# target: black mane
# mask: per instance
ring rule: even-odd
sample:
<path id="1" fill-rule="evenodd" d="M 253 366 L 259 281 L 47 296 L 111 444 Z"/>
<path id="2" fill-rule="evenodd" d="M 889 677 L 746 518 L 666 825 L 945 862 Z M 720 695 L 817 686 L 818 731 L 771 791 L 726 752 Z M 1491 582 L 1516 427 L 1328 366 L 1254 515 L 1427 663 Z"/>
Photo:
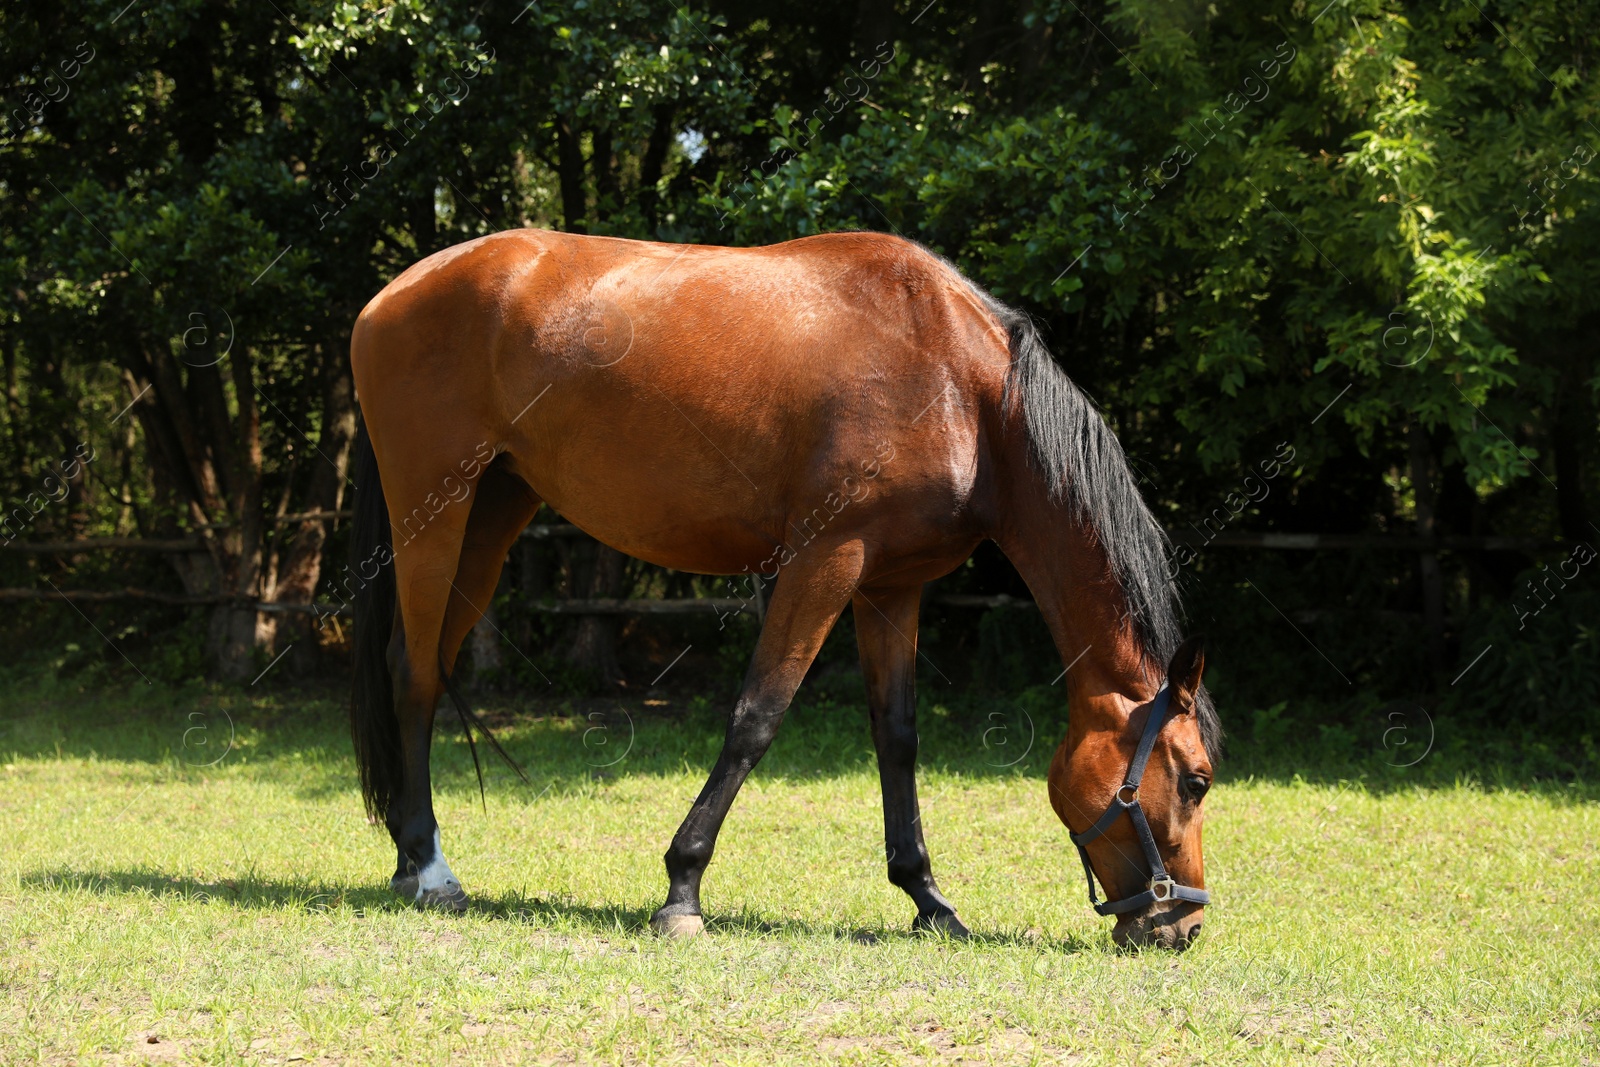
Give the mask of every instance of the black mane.
<path id="1" fill-rule="evenodd" d="M 1179 597 L 1168 573 L 1171 543 L 1143 500 L 1122 447 L 1090 399 L 1070 379 L 1047 350 L 1031 317 L 1006 305 L 974 286 L 1008 332 L 1012 361 L 1003 401 L 1007 419 L 1020 407 L 1035 462 L 1056 500 L 1068 502 L 1107 555 L 1110 568 L 1124 595 L 1128 616 L 1147 665 L 1162 675 L 1183 637 Z M 1222 728 L 1210 696 L 1203 689 L 1196 700 L 1202 739 L 1213 764 L 1220 758 Z"/>

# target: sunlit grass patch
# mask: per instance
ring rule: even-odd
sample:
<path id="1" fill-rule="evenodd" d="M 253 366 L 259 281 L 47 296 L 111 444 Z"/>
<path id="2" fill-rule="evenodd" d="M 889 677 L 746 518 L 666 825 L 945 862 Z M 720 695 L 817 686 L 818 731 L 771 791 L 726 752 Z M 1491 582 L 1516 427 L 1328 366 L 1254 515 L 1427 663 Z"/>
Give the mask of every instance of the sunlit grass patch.
<path id="1" fill-rule="evenodd" d="M 861 708 L 801 705 L 734 808 L 704 887 L 711 936 L 675 945 L 644 928 L 666 885 L 659 858 L 721 740 L 715 706 L 507 719 L 506 744 L 528 770 L 528 785 L 492 767 L 485 814 L 462 742 L 441 719 L 436 765 L 445 849 L 477 905 L 462 919 L 415 912 L 386 891 L 393 849 L 361 812 L 337 702 L 283 693 L 253 700 L 200 688 L 95 700 L 54 689 L 22 693 L 0 736 L 0 1062 L 95 1062 L 635 1062 L 1197 1062 L 1583 1062 L 1597 1057 L 1594 961 L 1597 809 L 1585 790 L 1342 780 L 1325 773 L 1241 773 L 1272 764 L 1241 754 L 1208 800 L 1207 879 L 1217 896 L 1199 946 L 1185 955 L 1119 955 L 1085 902 L 1078 864 L 1045 800 L 1042 771 L 1060 721 L 1043 722 L 1027 756 L 1008 768 L 980 722 L 929 713 L 921 787 L 936 876 L 977 936 L 966 944 L 911 936 L 909 902 L 884 879 L 878 787 Z"/>

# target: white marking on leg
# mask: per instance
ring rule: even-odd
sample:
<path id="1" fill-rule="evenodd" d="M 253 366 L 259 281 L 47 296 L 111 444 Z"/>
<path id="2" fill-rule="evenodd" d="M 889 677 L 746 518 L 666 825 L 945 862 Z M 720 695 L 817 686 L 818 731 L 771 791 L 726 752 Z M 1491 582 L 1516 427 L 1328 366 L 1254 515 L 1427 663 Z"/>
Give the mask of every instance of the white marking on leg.
<path id="1" fill-rule="evenodd" d="M 444 857 L 440 841 L 439 831 L 436 826 L 433 839 L 434 855 L 418 873 L 418 886 L 416 899 L 420 900 L 427 891 L 450 887 L 459 888 L 459 882 L 454 875 Z"/>

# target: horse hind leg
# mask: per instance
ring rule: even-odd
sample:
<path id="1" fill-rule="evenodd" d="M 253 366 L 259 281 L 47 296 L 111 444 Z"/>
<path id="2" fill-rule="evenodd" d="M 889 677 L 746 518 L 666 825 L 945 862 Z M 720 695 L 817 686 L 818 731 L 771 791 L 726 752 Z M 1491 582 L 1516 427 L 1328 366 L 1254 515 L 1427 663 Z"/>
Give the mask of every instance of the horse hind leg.
<path id="1" fill-rule="evenodd" d="M 488 608 L 509 550 L 542 503 L 523 482 L 496 465 L 484 472 L 475 487 L 457 555 L 454 575 L 440 594 L 436 582 L 429 584 L 436 594 L 427 598 L 431 604 L 441 594 L 445 599 L 434 656 L 427 656 L 425 642 L 401 641 L 405 670 L 425 657 L 437 678 L 437 666 L 442 660 L 445 670 L 453 673 L 462 642 Z M 419 822 L 420 800 L 400 819 L 401 831 L 389 824 L 397 845 L 397 866 L 390 883 L 395 892 L 424 906 L 458 911 L 466 906 L 466 894 L 443 856 L 432 806 L 426 754 L 414 776 L 427 796 L 426 818 Z M 427 728 L 412 702 L 409 715 L 401 714 L 403 743 L 407 734 L 413 734 L 413 747 L 431 746 L 432 721 L 444 686 L 439 677 L 427 702 Z M 407 697 L 396 674 L 397 700 Z M 417 682 L 416 699 L 427 690 L 425 682 Z M 427 610 L 415 601 L 413 610 L 422 615 Z M 401 627 L 407 617 L 402 596 Z M 418 857 L 419 846 L 426 856 Z"/>
<path id="2" fill-rule="evenodd" d="M 446 499 L 439 507 L 439 486 L 450 487 L 458 473 L 435 454 L 380 454 L 393 543 L 396 608 L 386 657 L 392 685 L 399 754 L 399 782 L 384 817 L 397 849 L 397 869 L 391 884 L 421 905 L 459 911 L 466 907 L 466 895 L 444 856 L 432 800 L 430 752 L 435 710 L 443 689 L 440 662 L 441 637 L 473 505 L 467 497 Z"/>
<path id="3" fill-rule="evenodd" d="M 454 673 L 455 662 L 465 638 L 487 612 L 509 552 L 543 503 L 525 482 L 496 463 L 487 469 L 478 483 L 441 632 L 440 649 L 447 671 Z"/>

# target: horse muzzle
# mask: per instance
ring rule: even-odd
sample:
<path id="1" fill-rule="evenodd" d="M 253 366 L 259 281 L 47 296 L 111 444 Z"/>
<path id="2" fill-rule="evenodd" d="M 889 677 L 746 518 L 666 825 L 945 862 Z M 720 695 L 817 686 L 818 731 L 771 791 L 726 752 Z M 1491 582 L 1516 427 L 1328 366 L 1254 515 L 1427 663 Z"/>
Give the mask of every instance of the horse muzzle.
<path id="1" fill-rule="evenodd" d="M 1147 948 L 1156 948 L 1182 952 L 1193 945 L 1201 931 L 1204 914 L 1203 906 L 1191 902 L 1175 901 L 1169 904 L 1157 904 L 1137 912 L 1120 915 L 1112 931 L 1113 942 L 1121 949 L 1133 950 Z"/>

